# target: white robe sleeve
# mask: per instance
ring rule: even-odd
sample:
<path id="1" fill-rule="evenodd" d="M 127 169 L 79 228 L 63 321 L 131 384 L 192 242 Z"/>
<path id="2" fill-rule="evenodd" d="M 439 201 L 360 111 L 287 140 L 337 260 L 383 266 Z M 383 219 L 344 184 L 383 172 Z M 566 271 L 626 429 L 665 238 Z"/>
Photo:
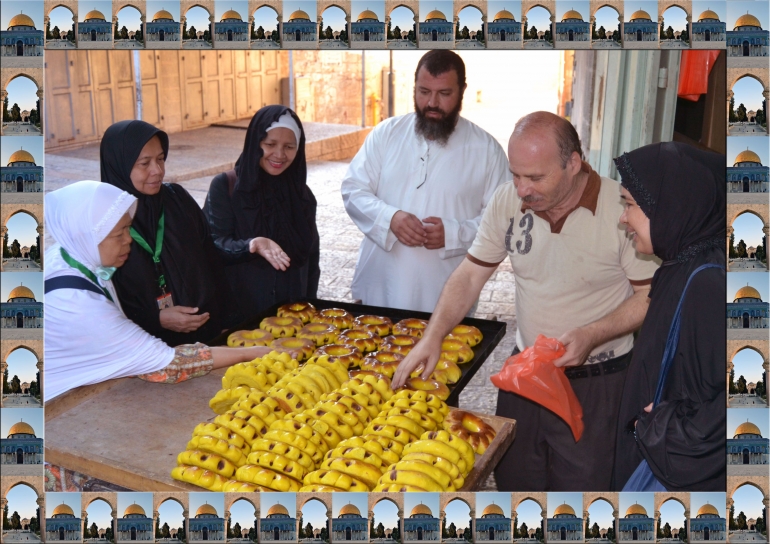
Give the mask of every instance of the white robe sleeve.
<path id="1" fill-rule="evenodd" d="M 392 218 L 399 209 L 386 203 L 377 196 L 379 181 L 383 158 L 382 151 L 387 143 L 389 133 L 388 124 L 384 123 L 374 129 L 366 138 L 364 144 L 351 162 L 341 186 L 341 191 L 346 211 L 364 235 L 385 251 L 390 251 L 397 240 L 396 235 L 389 229 Z"/>
<path id="2" fill-rule="evenodd" d="M 466 254 L 472 245 L 475 238 L 485 209 L 498 187 L 512 178 L 507 158 L 500 145 L 496 144 L 490 146 L 486 159 L 486 183 L 483 198 L 483 205 L 481 211 L 476 217 L 463 221 L 459 221 L 449 218 L 442 218 L 445 235 L 445 246 L 439 250 L 439 255 L 442 260 Z"/>

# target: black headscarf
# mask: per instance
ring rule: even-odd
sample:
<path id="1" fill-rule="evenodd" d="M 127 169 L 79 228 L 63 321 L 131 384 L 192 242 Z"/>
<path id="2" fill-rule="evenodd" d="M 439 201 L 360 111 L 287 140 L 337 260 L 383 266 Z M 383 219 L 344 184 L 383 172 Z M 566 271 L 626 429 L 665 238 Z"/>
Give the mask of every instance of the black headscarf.
<path id="1" fill-rule="evenodd" d="M 632 362 L 627 375 L 621 404 L 615 464 L 615 483 L 619 490 L 642 459 L 646 459 L 659 481 L 669 490 L 719 490 L 725 486 L 725 368 L 726 336 L 724 320 L 726 216 L 725 156 L 679 143 L 668 142 L 645 146 L 615 159 L 624 187 L 629 191 L 650 221 L 650 232 L 653 251 L 664 262 L 653 277 L 649 309 L 635 344 Z M 667 337 L 676 308 L 690 274 L 704 263 L 718 263 L 723 269 L 707 269 L 697 275 L 688 289 L 682 309 L 680 336 L 677 351 L 665 384 L 661 403 L 648 415 L 642 409 L 653 401 Z M 632 432 L 634 418 L 638 418 L 636 442 Z"/>
<path id="2" fill-rule="evenodd" d="M 100 149 L 101 179 L 135 196 L 139 201 L 132 225 L 154 250 L 159 217 L 163 211 L 165 226 L 160 268 L 176 306 L 198 307 L 201 312 L 210 312 L 210 319 L 196 331 L 189 333 L 178 333 L 161 327 L 157 299 L 160 293 L 157 270 L 150 255 L 136 243 L 132 243 L 128 260 L 115 274 L 113 282 L 124 312 L 129 318 L 151 334 L 174 346 L 187 343 L 206 342 L 216 336 L 233 321 L 229 287 L 224 277 L 224 269 L 209 233 L 208 224 L 199 206 L 186 190 L 177 184 L 162 183 L 159 192 L 154 195 L 141 194 L 134 186 L 129 176 L 144 146 L 155 136 L 159 138 L 164 154 L 168 155 L 169 139 L 166 133 L 145 122 L 135 120 L 118 122 L 109 127 L 103 136 Z"/>
<path id="3" fill-rule="evenodd" d="M 165 132 L 144 121 L 128 120 L 113 124 L 105 131 L 100 148 L 100 160 L 101 180 L 111 184 L 129 193 L 138 199 L 137 209 L 132 225 L 145 239 L 151 241 L 151 248 L 154 244 L 156 229 L 163 205 L 165 186 L 155 195 L 145 195 L 135 188 L 130 178 L 131 172 L 143 148 L 152 137 L 158 136 L 164 153 L 164 158 L 167 158 L 169 149 L 169 138 Z"/>
<path id="4" fill-rule="evenodd" d="M 263 107 L 253 117 L 248 128 L 242 153 L 236 164 L 237 181 L 234 188 L 232 203 L 236 222 L 241 232 L 248 232 L 253 237 L 266 237 L 276 242 L 290 258 L 292 267 L 302 266 L 307 262 L 318 236 L 315 224 L 316 200 L 307 185 L 307 169 L 305 151 L 305 135 L 300 119 L 291 109 L 278 105 Z M 288 168 L 277 177 L 267 173 L 259 164 L 263 154 L 260 144 L 266 137 L 268 128 L 288 111 L 299 127 L 301 134 L 296 156 Z M 264 267 L 272 267 L 266 260 L 260 260 Z"/>

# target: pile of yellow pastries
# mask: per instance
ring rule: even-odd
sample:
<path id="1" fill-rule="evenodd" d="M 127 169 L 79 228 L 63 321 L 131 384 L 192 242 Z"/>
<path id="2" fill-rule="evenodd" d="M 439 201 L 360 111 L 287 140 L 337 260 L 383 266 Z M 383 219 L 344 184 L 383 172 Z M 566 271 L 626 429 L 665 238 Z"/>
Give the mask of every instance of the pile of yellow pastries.
<path id="1" fill-rule="evenodd" d="M 445 421 L 449 410 L 443 391 L 403 389 L 393 393 L 390 386 L 391 373 L 351 369 L 364 366 L 361 359 L 335 356 L 318 350 L 301 365 L 287 353 L 272 352 L 267 356 L 229 367 L 222 379 L 222 388 L 210 401 L 210 406 L 217 415 L 213 422 L 196 425 L 185 451 L 179 454 L 171 476 L 175 479 L 214 491 L 305 491 L 322 492 L 345 491 L 452 491 L 461 489 L 467 476 L 474 466 L 476 453 L 482 454 L 484 448 L 474 448 Z M 339 333 L 322 337 L 317 346 L 352 346 L 335 343 Z M 306 313 L 303 323 L 315 323 L 315 311 Z M 239 331 L 239 340 L 251 332 L 264 337 L 262 327 L 257 331 Z"/>

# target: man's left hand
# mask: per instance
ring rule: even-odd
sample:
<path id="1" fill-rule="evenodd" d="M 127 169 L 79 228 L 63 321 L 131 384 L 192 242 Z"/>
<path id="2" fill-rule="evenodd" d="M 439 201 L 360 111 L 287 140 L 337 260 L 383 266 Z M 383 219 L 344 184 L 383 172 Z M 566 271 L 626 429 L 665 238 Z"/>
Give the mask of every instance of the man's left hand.
<path id="1" fill-rule="evenodd" d="M 443 222 L 440 218 L 431 216 L 424 219 L 421 221 L 425 224 L 425 229 L 427 233 L 427 242 L 423 245 L 427 249 L 439 249 L 445 246 L 445 235 Z"/>
<path id="2" fill-rule="evenodd" d="M 594 346 L 594 341 L 592 335 L 582 328 L 577 328 L 568 331 L 558 339 L 566 347 L 566 353 L 561 357 L 553 362 L 556 367 L 567 367 L 578 366 L 584 363 L 590 352 Z"/>

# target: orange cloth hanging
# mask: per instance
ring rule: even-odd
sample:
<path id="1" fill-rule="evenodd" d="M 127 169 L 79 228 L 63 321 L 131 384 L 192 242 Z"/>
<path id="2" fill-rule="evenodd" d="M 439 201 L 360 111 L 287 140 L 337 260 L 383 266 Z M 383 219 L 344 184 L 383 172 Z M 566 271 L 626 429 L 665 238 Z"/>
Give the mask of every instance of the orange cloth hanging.
<path id="1" fill-rule="evenodd" d="M 541 405 L 553 412 L 565 421 L 570 426 L 575 442 L 579 441 L 584 428 L 582 408 L 564 372 L 566 368 L 553 366 L 553 362 L 564 354 L 566 350 L 563 344 L 555 339 L 539 335 L 533 345 L 520 353 L 511 357 L 506 361 L 502 370 L 491 378 L 492 383 L 498 388 L 515 393 Z"/>
<path id="2" fill-rule="evenodd" d="M 692 101 L 697 102 L 702 94 L 706 94 L 708 90 L 708 82 L 709 74 L 714 65 L 719 54 L 719 50 L 686 50 L 682 52 L 678 92 L 678 97 Z"/>

